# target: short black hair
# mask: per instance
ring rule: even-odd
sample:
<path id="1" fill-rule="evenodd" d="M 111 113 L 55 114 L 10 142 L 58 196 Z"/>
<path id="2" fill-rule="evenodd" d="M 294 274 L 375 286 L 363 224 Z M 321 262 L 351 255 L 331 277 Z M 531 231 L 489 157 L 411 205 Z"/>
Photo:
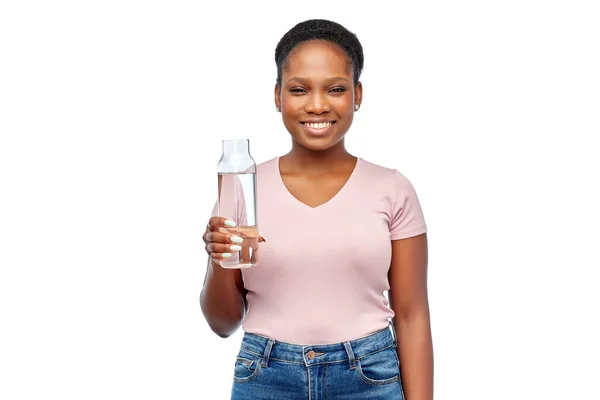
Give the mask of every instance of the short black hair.
<path id="1" fill-rule="evenodd" d="M 321 19 L 312 19 L 297 24 L 282 37 L 277 46 L 275 52 L 275 60 L 277 67 L 277 85 L 281 84 L 282 71 L 285 66 L 289 54 L 299 45 L 304 42 L 311 40 L 325 40 L 337 45 L 346 53 L 352 66 L 354 85 L 357 85 L 363 68 L 364 60 L 363 49 L 361 44 L 356 35 L 338 23 L 332 21 Z"/>

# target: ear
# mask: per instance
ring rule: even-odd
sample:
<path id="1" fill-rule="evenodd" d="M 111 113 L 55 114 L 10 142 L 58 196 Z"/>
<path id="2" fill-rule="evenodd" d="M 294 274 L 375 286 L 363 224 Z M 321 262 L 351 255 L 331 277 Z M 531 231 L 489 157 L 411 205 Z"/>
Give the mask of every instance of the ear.
<path id="1" fill-rule="evenodd" d="M 277 84 L 276 83 L 274 90 L 275 107 L 279 109 L 281 109 L 281 93 L 280 86 Z"/>
<path id="2" fill-rule="evenodd" d="M 362 102 L 363 90 L 362 83 L 359 81 L 355 87 L 354 90 L 355 99 L 355 103 L 353 104 L 356 104 L 360 106 Z"/>

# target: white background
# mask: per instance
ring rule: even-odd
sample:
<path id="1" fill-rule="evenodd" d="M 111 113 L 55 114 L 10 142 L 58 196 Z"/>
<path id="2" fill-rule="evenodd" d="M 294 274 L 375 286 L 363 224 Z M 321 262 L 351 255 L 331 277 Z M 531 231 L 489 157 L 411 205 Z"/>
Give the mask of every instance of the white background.
<path id="1" fill-rule="evenodd" d="M 365 49 L 364 102 L 347 137 L 348 150 L 370 161 L 400 170 L 411 180 L 419 194 L 428 225 L 430 242 L 429 285 L 436 364 L 436 399 L 600 399 L 599 374 L 598 282 L 599 146 L 592 144 L 600 133 L 600 15 L 594 1 L 424 1 L 387 5 L 377 2 L 228 2 L 105 0 L 101 1 L 3 1 L 0 10 L 0 399 L 227 399 L 241 331 L 224 341 L 209 330 L 198 303 L 207 260 L 201 238 L 214 201 L 217 163 L 223 138 L 250 138 L 253 158 L 259 163 L 287 152 L 291 142 L 273 103 L 274 49 L 281 36 L 297 22 L 314 17 L 333 18 L 357 34 Z"/>

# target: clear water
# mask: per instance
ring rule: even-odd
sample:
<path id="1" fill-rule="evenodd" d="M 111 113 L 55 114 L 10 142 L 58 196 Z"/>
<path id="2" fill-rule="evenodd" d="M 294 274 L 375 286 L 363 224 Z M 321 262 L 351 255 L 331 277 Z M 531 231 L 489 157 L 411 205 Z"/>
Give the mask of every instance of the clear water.
<path id="1" fill-rule="evenodd" d="M 258 231 L 256 219 L 257 208 L 255 188 L 256 188 L 256 173 L 219 173 L 218 178 L 219 185 L 218 212 L 219 216 L 227 217 L 233 219 L 238 226 L 226 229 L 227 232 L 240 237 L 245 240 L 241 244 L 242 250 L 238 252 L 231 252 L 232 257 L 220 261 L 221 266 L 225 268 L 250 268 L 258 264 Z"/>

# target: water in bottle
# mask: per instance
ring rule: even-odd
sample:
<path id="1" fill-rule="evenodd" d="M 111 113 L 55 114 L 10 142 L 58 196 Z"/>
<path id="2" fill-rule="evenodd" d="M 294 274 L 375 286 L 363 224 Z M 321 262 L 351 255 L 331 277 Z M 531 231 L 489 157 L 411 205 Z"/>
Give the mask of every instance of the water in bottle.
<path id="1" fill-rule="evenodd" d="M 257 218 L 256 175 L 256 165 L 249 152 L 249 142 L 246 138 L 241 140 L 223 140 L 223 154 L 218 165 L 218 215 L 232 220 L 236 223 L 236 227 L 227 227 L 225 232 L 238 236 L 244 240 L 240 245 L 243 249 L 238 252 L 231 251 L 232 256 L 219 262 L 223 268 L 250 268 L 258 265 L 258 240 L 259 236 Z"/>

